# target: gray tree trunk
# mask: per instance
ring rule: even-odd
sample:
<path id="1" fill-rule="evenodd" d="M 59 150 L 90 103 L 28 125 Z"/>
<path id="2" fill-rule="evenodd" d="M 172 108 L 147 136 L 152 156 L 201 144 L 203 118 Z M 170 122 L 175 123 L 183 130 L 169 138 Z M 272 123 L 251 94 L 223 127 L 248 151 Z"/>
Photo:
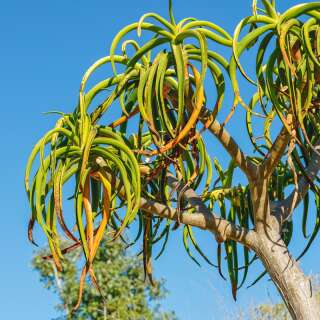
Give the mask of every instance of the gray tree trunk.
<path id="1" fill-rule="evenodd" d="M 276 286 L 293 319 L 296 320 L 320 320 L 320 306 L 318 302 L 310 280 L 303 272 L 295 259 L 290 254 L 288 248 L 281 238 L 282 220 L 282 216 L 271 212 L 268 190 L 268 177 L 263 170 L 257 176 L 255 181 L 250 181 L 250 185 L 255 221 L 255 240 L 253 245 L 253 249 L 259 257 L 264 265 L 269 275 Z"/>

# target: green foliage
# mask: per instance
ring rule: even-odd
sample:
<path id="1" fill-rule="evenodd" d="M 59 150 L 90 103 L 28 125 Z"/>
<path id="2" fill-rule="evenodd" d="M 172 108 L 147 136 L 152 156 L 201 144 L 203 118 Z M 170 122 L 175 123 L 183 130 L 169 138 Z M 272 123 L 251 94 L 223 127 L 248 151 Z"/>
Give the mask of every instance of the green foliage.
<path id="1" fill-rule="evenodd" d="M 290 320 L 291 318 L 287 310 L 287 309 L 283 303 L 278 303 L 280 304 L 270 305 L 261 305 L 251 310 L 250 315 L 250 319 L 255 320 L 267 320 L 271 319 L 278 320 Z"/>
<path id="2" fill-rule="evenodd" d="M 239 320 L 245 319 L 256 320 L 291 320 L 292 318 L 289 313 L 287 309 L 287 308 L 283 302 L 280 303 L 272 304 L 263 304 L 250 308 L 250 309 L 247 313 L 246 311 L 247 316 L 244 317 L 241 315 L 235 318 Z M 318 301 L 320 304 L 320 293 L 318 293 L 317 296 Z"/>
<path id="3" fill-rule="evenodd" d="M 279 122 L 290 137 L 289 148 L 273 173 L 269 185 L 270 201 L 282 201 L 289 190 L 297 186 L 298 176 L 308 177 L 305 168 L 312 153 L 319 154 L 314 145 L 319 141 L 320 43 L 320 1 L 294 6 L 282 14 L 277 12 L 275 1 L 261 0 L 261 4 L 253 0 L 253 14 L 240 21 L 232 36 L 222 28 L 211 22 L 188 18 L 175 23 L 170 0 L 169 21 L 155 13 L 147 13 L 136 22 L 125 27 L 115 36 L 110 48 L 110 54 L 94 63 L 85 74 L 81 82 L 78 104 L 73 112 L 62 115 L 55 127 L 41 138 L 34 148 L 27 164 L 25 183 L 32 214 L 29 226 L 29 237 L 32 242 L 32 228 L 37 221 L 47 237 L 52 256 L 57 268 L 62 270 L 63 258 L 58 233 L 62 231 L 74 244 L 82 247 L 85 260 L 80 280 L 79 306 L 83 283 L 88 272 L 94 285 L 99 288 L 93 264 L 105 230 L 112 230 L 116 239 L 133 220 L 139 224 L 139 231 L 135 241 L 142 237 L 145 272 L 152 283 L 152 245 L 161 240 L 165 249 L 172 223 L 164 218 L 146 216 L 140 208 L 141 198 L 194 212 L 194 208 L 188 208 L 182 192 L 188 187 L 194 189 L 210 209 L 218 206 L 222 218 L 248 229 L 255 227 L 249 185 L 232 185 L 237 166 L 232 162 L 224 169 L 217 159 L 212 163 L 210 152 L 216 156 L 215 151 L 208 150 L 202 135 L 228 106 L 224 105 L 226 83 L 232 86 L 235 100 L 224 121 L 224 126 L 229 122 L 239 104 L 246 109 L 246 127 L 256 155 L 250 158 L 257 166 L 267 157 L 272 145 L 272 132 L 277 131 Z M 224 245 L 227 271 L 230 278 L 234 299 L 239 288 L 245 283 L 249 267 L 256 257 L 245 247 L 241 252 L 236 241 L 227 240 Z M 73 234 L 67 225 L 62 209 L 64 185 L 72 178 L 75 186 L 73 196 L 75 211 L 72 223 L 76 225 L 77 236 Z M 255 80 L 248 76 L 240 61 L 243 53 L 256 47 Z M 183 230 L 183 243 L 189 255 L 195 260 L 190 250 L 189 241 L 205 260 L 209 261 L 197 244 L 190 225 Z M 239 72 L 255 87 L 250 103 L 244 102 L 239 85 Z M 97 69 L 110 64 L 114 73 L 106 74 L 105 79 L 86 89 L 87 82 Z M 288 220 L 284 225 L 282 237 L 287 246 L 292 238 L 293 222 Z M 320 210 L 317 210 L 315 225 L 306 248 L 310 247 L 320 228 Z M 180 183 L 180 188 L 169 190 L 168 173 L 174 175 Z M 222 276 L 222 245 L 218 244 L 218 269 Z M 312 182 L 309 193 L 315 193 L 316 205 L 319 209 L 318 187 Z M 309 211 L 304 210 L 302 234 L 308 236 L 306 229 Z M 211 48 L 230 50 L 224 57 Z M 263 135 L 258 139 L 255 129 L 262 127 Z M 306 196 L 304 204 L 308 209 L 310 196 Z M 100 97 L 102 102 L 96 105 L 95 97 Z M 143 33 L 148 33 L 149 38 L 140 38 Z M 210 92 L 215 92 L 214 98 L 208 98 Z M 240 254 L 245 265 L 239 265 Z M 128 40 L 135 31 L 138 36 Z M 118 110 L 121 117 L 113 119 Z"/>
<path id="4" fill-rule="evenodd" d="M 123 244 L 119 241 L 115 241 L 111 243 L 104 239 L 101 244 L 101 246 L 98 250 L 94 264 L 97 278 L 99 282 L 102 295 L 86 281 L 82 302 L 78 310 L 71 315 L 71 311 L 78 299 L 78 270 L 81 257 L 81 253 L 79 248 L 67 254 L 63 262 L 63 273 L 59 274 L 53 262 L 48 260 L 44 261 L 43 256 L 47 251 L 38 251 L 34 257 L 32 263 L 34 269 L 39 273 L 41 281 L 47 289 L 51 290 L 59 296 L 60 303 L 57 305 L 57 309 L 69 315 L 61 318 L 71 319 L 100 320 L 107 319 L 137 319 L 157 319 L 161 320 L 170 319 L 175 319 L 174 313 L 161 311 L 160 301 L 164 298 L 167 293 L 163 285 L 163 281 L 154 281 L 154 286 L 150 287 L 145 283 L 143 275 L 142 263 L 141 259 L 135 256 L 128 255 Z"/>

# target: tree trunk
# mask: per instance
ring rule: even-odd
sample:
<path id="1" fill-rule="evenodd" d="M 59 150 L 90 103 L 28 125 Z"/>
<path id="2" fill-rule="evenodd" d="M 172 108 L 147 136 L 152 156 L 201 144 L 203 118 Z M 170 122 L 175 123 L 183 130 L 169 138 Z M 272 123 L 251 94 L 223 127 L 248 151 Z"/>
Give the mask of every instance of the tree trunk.
<path id="1" fill-rule="evenodd" d="M 304 275 L 296 260 L 292 258 L 286 246 L 278 234 L 268 232 L 268 234 L 258 234 L 258 242 L 255 251 L 260 258 L 282 297 L 291 315 L 294 320 L 320 320 L 320 304 L 317 302 L 315 293 L 312 287 L 310 279 Z"/>

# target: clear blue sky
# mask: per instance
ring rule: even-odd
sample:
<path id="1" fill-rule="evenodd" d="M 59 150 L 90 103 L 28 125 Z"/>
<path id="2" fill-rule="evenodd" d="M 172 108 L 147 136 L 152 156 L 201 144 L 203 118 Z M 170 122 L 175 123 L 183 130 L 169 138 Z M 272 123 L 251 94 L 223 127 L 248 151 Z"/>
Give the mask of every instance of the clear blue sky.
<path id="1" fill-rule="evenodd" d="M 58 109 L 68 112 L 72 110 L 76 102 L 81 77 L 88 66 L 97 59 L 107 54 L 111 40 L 118 30 L 126 24 L 136 21 L 145 12 L 153 11 L 163 15 L 167 15 L 167 0 L 124 0 L 120 1 L 96 0 L 52 0 L 6 1 L 2 0 L 0 6 L 0 36 L 1 42 L 0 57 L 1 151 L 0 164 L 1 170 L 0 199 L 1 221 L 0 244 L 1 251 L 0 318 L 14 320 L 22 319 L 45 320 L 58 316 L 53 306 L 57 301 L 54 295 L 43 289 L 35 273 L 30 269 L 30 259 L 34 250 L 27 240 L 27 224 L 29 212 L 23 186 L 23 173 L 25 163 L 32 146 L 43 133 L 53 125 L 55 117 L 41 115 L 43 111 Z M 246 308 L 250 303 L 266 301 L 269 294 L 275 302 L 279 299 L 271 283 L 266 279 L 253 288 L 240 290 L 237 304 L 232 300 L 229 285 L 220 279 L 216 271 L 204 264 L 202 268 L 198 268 L 187 256 L 183 249 L 181 238 L 178 232 L 170 241 L 167 252 L 155 264 L 156 276 L 167 278 L 167 284 L 170 294 L 165 302 L 166 308 L 175 310 L 180 319 L 187 320 L 232 319 L 231 314 L 239 308 Z M 250 13 L 251 0 L 199 0 L 195 1 L 183 0 L 175 0 L 174 5 L 177 19 L 191 16 L 212 21 L 223 26 L 230 32 L 241 18 Z M 306 272 L 319 272 L 318 239 L 314 248 L 304 259 L 302 265 Z M 198 233 L 199 240 L 204 246 L 207 253 L 213 257 L 215 248 L 212 236 Z M 283 11 L 287 3 L 295 4 L 300 1 L 280 1 L 279 10 Z M 301 247 L 300 236 L 292 248 L 297 253 Z M 242 130 L 235 131 L 240 142 L 242 137 Z M 258 264 L 253 271 L 262 269 Z"/>

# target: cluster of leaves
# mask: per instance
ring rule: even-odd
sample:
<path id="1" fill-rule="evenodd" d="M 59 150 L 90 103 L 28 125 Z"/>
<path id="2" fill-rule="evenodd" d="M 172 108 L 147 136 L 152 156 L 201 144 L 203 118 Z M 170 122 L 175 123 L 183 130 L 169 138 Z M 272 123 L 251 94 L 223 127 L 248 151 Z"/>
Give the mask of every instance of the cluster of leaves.
<path id="1" fill-rule="evenodd" d="M 145 14 L 138 22 L 127 26 L 118 33 L 111 44 L 110 55 L 99 60 L 88 69 L 81 82 L 78 107 L 71 113 L 62 115 L 54 128 L 41 138 L 34 148 L 28 162 L 26 172 L 26 188 L 32 212 L 29 228 L 29 239 L 33 241 L 32 232 L 35 221 L 40 225 L 48 239 L 52 257 L 58 269 L 62 269 L 63 254 L 78 246 L 82 247 L 86 261 L 80 279 L 79 307 L 85 278 L 88 272 L 93 283 L 99 289 L 92 265 L 106 229 L 113 230 L 116 239 L 133 220 L 140 224 L 134 243 L 142 236 L 145 273 L 152 283 L 151 269 L 152 245 L 163 240 L 163 245 L 157 257 L 163 252 L 172 228 L 170 220 L 144 214 L 140 208 L 141 197 L 183 210 L 193 211 L 182 196 L 188 186 L 195 190 L 212 209 L 217 203 L 222 217 L 247 228 L 254 226 L 249 186 L 232 186 L 232 180 L 236 168 L 233 161 L 225 171 L 216 159 L 213 164 L 201 134 L 215 122 L 223 104 L 227 80 L 234 90 L 234 104 L 223 124 L 229 121 L 239 103 L 246 109 L 248 134 L 258 155 L 251 160 L 258 164 L 265 158 L 272 144 L 271 127 L 276 127 L 279 119 L 290 137 L 287 161 L 281 161 L 270 182 L 270 199 L 282 200 L 288 187 L 297 185 L 298 176 L 307 175 L 304 169 L 312 153 L 317 152 L 315 145 L 319 138 L 319 115 L 320 55 L 319 2 L 296 6 L 281 14 L 276 11 L 275 1 L 262 0 L 263 9 L 258 9 L 255 0 L 253 15 L 241 20 L 232 37 L 224 29 L 211 22 L 188 18 L 176 23 L 169 3 L 169 21 L 154 13 Z M 229 275 L 235 298 L 237 290 L 246 280 L 249 265 L 257 258 L 243 247 L 244 267 L 239 267 L 237 242 L 227 240 L 224 245 Z M 74 193 L 76 236 L 67 225 L 62 208 L 63 185 L 72 178 L 76 180 Z M 241 53 L 258 45 L 256 64 L 256 82 L 249 77 L 240 63 Z M 238 83 L 238 69 L 257 89 L 250 103 L 246 104 L 241 96 Z M 114 73 L 86 91 L 87 81 L 96 70 L 110 63 Z M 189 241 L 205 260 L 212 264 L 197 245 L 191 226 L 184 226 L 183 237 L 185 248 L 191 257 Z M 123 40 L 134 30 L 140 37 L 142 30 L 152 35 L 141 47 L 136 40 Z M 261 145 L 253 134 L 255 120 L 263 118 L 265 125 Z M 217 46 L 229 48 L 231 56 L 229 60 L 209 48 L 208 42 Z M 60 229 L 73 243 L 70 247 L 61 248 L 58 233 Z M 206 88 L 209 80 L 213 81 L 216 94 L 213 101 L 208 101 Z M 102 123 L 116 108 L 121 108 L 121 116 L 110 123 Z M 168 183 L 168 174 L 174 175 L 179 181 L 179 188 L 171 188 Z M 305 200 L 304 233 L 307 237 L 308 195 Z M 218 268 L 222 277 L 222 247 L 218 244 Z M 320 220 L 318 211 L 316 225 L 307 248 L 319 230 Z M 94 106 L 94 98 L 109 93 L 98 106 Z M 291 233 L 283 232 L 285 243 L 290 243 Z M 37 170 L 32 169 L 37 155 L 40 156 Z M 313 184 L 310 192 L 315 192 L 317 201 L 317 187 Z M 120 43 L 122 54 L 115 54 Z M 288 220 L 287 229 L 292 230 L 292 223 Z M 145 22 L 151 18 L 155 23 Z M 242 280 L 238 272 L 243 272 Z"/>
<path id="2" fill-rule="evenodd" d="M 160 303 L 167 293 L 163 285 L 163 281 L 155 281 L 155 285 L 151 287 L 146 284 L 143 279 L 142 264 L 142 260 L 138 257 L 129 255 L 123 243 L 119 241 L 108 242 L 106 237 L 104 237 L 96 255 L 94 266 L 103 296 L 108 298 L 106 302 L 92 286 L 87 285 L 84 287 L 83 300 L 78 310 L 73 313 L 71 311 L 78 298 L 78 266 L 81 259 L 81 253 L 80 248 L 74 250 L 68 254 L 62 263 L 64 270 L 62 274 L 58 273 L 53 262 L 48 260 L 43 261 L 43 255 L 49 254 L 47 250 L 41 250 L 37 252 L 32 261 L 33 268 L 39 273 L 41 281 L 47 289 L 51 290 L 59 296 L 60 303 L 57 305 L 57 309 L 65 314 L 61 319 L 89 319 L 93 320 L 98 319 L 159 319 L 175 319 L 174 313 L 162 311 Z"/>

